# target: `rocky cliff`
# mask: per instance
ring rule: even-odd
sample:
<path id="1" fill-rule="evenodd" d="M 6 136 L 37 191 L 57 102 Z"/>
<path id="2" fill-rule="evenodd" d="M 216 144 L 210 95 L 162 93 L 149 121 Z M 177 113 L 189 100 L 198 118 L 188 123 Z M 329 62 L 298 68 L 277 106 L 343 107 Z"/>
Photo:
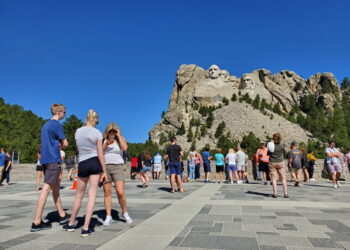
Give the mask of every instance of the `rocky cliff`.
<path id="1" fill-rule="evenodd" d="M 186 151 L 194 141 L 198 149 L 209 143 L 213 148 L 216 144 L 218 139 L 215 134 L 220 123 L 224 122 L 223 134 L 227 135 L 233 140 L 241 140 L 243 136 L 252 132 L 263 141 L 277 131 L 281 133 L 286 144 L 292 141 L 305 142 L 314 136 L 292 121 L 293 109 L 299 107 L 303 96 L 314 95 L 318 104 L 331 111 L 336 100 L 342 98 L 342 93 L 334 76 L 330 73 L 318 73 L 306 79 L 289 70 L 285 70 L 275 74 L 265 69 L 259 69 L 239 77 L 231 76 L 227 70 L 222 70 L 214 64 L 207 70 L 193 64 L 191 65 L 181 65 L 176 74 L 176 78 L 168 109 L 161 120 L 149 133 L 150 140 L 157 143 L 161 146 L 166 144 L 168 136 L 176 133 L 179 142 Z"/>

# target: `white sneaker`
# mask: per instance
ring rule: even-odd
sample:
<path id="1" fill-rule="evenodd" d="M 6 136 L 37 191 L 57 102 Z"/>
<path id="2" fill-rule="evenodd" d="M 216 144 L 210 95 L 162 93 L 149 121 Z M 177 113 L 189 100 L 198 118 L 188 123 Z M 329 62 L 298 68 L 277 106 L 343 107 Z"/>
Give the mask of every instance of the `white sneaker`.
<path id="1" fill-rule="evenodd" d="M 125 213 L 124 215 L 123 213 L 123 216 L 127 224 L 131 224 L 132 222 L 132 220 L 128 214 L 129 213 Z"/>
<path id="2" fill-rule="evenodd" d="M 233 184 L 233 181 L 229 182 L 232 184 Z"/>
<path id="3" fill-rule="evenodd" d="M 337 183 L 336 183 L 339 189 L 341 186 L 339 181 L 338 180 Z"/>
<path id="4" fill-rule="evenodd" d="M 337 189 L 338 187 L 338 185 L 336 184 L 334 184 L 334 188 Z"/>
<path id="5" fill-rule="evenodd" d="M 308 181 L 316 181 L 316 179 L 312 178 Z"/>
<path id="6" fill-rule="evenodd" d="M 110 216 L 106 216 L 106 218 L 103 224 L 105 226 L 107 226 L 111 224 L 112 222 L 112 217 Z"/>

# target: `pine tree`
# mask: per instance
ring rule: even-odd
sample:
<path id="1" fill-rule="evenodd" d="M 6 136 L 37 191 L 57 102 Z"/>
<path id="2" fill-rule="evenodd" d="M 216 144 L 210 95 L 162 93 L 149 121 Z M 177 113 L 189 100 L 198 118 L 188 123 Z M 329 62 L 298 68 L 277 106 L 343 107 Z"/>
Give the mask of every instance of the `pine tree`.
<path id="1" fill-rule="evenodd" d="M 226 126 L 225 122 L 223 120 L 218 126 L 215 133 L 215 138 L 218 138 L 223 135 L 224 129 Z"/>
<path id="2" fill-rule="evenodd" d="M 184 135 L 186 132 L 184 123 L 182 123 L 181 127 L 178 129 L 177 134 L 178 135 Z"/>
<path id="3" fill-rule="evenodd" d="M 231 102 L 232 100 L 233 102 L 237 100 L 237 96 L 234 92 L 231 98 Z"/>
<path id="4" fill-rule="evenodd" d="M 252 107 L 255 109 L 259 109 L 260 103 L 260 98 L 259 94 L 257 94 L 253 102 L 252 103 Z"/>
<path id="5" fill-rule="evenodd" d="M 192 129 L 193 128 L 189 127 L 187 135 L 187 142 L 192 142 L 193 138 L 193 134 Z"/>
<path id="6" fill-rule="evenodd" d="M 214 120 L 214 117 L 212 112 L 210 112 L 206 120 L 206 126 L 207 128 L 211 128 Z"/>

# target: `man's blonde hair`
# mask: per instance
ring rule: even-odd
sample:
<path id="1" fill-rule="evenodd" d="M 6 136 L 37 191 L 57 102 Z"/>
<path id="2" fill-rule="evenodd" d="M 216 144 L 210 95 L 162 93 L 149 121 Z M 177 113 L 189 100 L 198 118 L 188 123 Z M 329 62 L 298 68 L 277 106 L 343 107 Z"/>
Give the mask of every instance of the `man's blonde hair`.
<path id="1" fill-rule="evenodd" d="M 66 107 L 64 105 L 60 104 L 53 104 L 51 107 L 51 111 L 52 115 L 56 115 L 58 113 L 56 112 L 64 111 Z"/>

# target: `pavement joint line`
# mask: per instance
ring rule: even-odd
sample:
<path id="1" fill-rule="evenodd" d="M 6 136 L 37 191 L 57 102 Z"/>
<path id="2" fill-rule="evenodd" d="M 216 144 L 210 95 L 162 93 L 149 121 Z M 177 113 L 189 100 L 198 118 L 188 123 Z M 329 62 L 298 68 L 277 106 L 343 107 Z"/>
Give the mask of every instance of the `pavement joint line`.
<path id="1" fill-rule="evenodd" d="M 129 249 L 151 249 L 153 250 L 166 248 L 169 244 L 182 230 L 201 209 L 221 187 L 221 185 L 204 185 L 190 194 L 179 200 L 174 200 L 172 204 L 165 209 L 117 237 L 98 248 L 99 250 L 118 249 L 116 248 Z M 177 216 L 181 207 L 181 221 L 177 220 L 173 222 L 170 220 L 164 223 L 164 219 L 173 215 Z M 148 243 L 150 234 L 152 234 L 152 244 L 148 245 L 140 238 L 146 238 Z M 193 199 L 199 196 L 203 198 L 199 199 Z M 135 235 L 137 235 L 138 240 L 135 240 Z M 150 230 L 145 232 L 146 229 Z M 154 239 L 155 236 L 158 239 Z"/>

